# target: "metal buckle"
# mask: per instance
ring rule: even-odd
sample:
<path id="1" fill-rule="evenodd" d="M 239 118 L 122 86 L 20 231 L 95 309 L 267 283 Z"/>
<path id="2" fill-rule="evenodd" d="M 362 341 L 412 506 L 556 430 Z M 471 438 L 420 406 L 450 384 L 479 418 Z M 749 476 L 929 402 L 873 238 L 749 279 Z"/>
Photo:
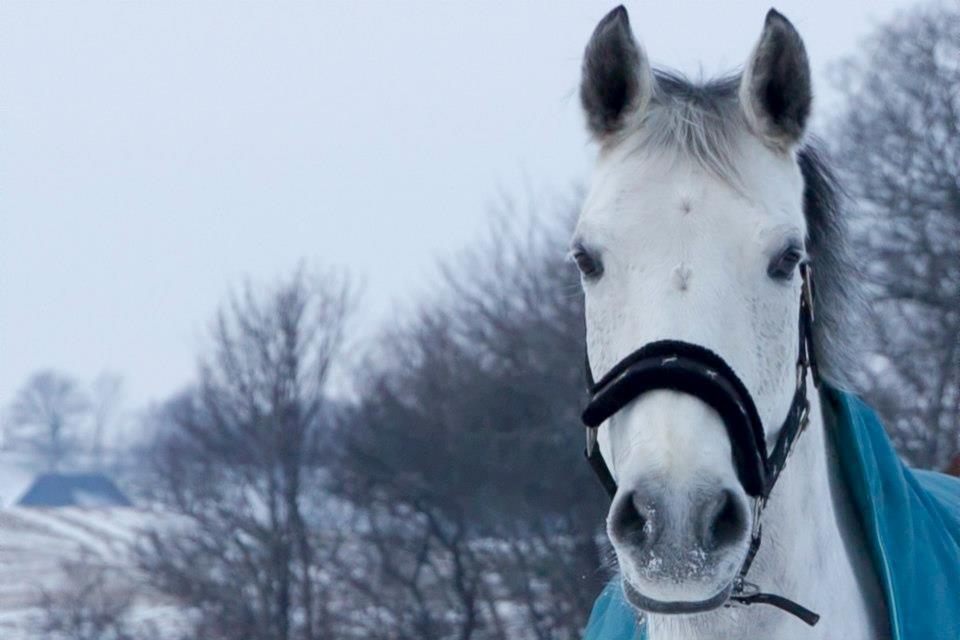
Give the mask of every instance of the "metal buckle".
<path id="1" fill-rule="evenodd" d="M 801 434 L 806 430 L 809 420 L 810 403 L 805 396 L 798 421 L 798 427 L 797 432 L 789 444 L 789 447 L 786 455 L 785 460 L 791 457 L 799 439 Z"/>
<path id="2" fill-rule="evenodd" d="M 759 496 L 755 499 L 754 506 L 754 516 L 751 534 L 751 540 L 756 539 L 759 535 L 761 527 L 761 517 L 765 504 L 765 497 Z"/>
<path id="3" fill-rule="evenodd" d="M 800 265 L 802 280 L 801 303 L 801 351 L 798 367 L 802 367 L 802 371 L 798 369 L 798 377 L 802 375 L 805 380 L 808 368 L 813 374 L 814 387 L 819 388 L 820 383 L 815 355 L 812 342 L 813 336 L 813 326 L 815 319 L 812 268 L 809 262 L 805 262 Z M 798 379 L 798 389 L 800 383 Z"/>
<path id="4" fill-rule="evenodd" d="M 734 585 L 733 594 L 738 597 L 748 597 L 753 596 L 759 593 L 759 587 L 754 583 L 747 581 L 742 578 L 738 578 Z"/>
<path id="5" fill-rule="evenodd" d="M 815 317 L 813 300 L 812 277 L 812 268 L 808 262 L 803 262 L 800 267 L 802 279 L 802 295 L 809 314 L 810 321 L 813 322 Z"/>
<path id="6" fill-rule="evenodd" d="M 598 436 L 598 431 L 599 427 L 588 427 L 586 430 L 586 451 L 588 456 L 593 454 L 597 446 Z"/>
<path id="7" fill-rule="evenodd" d="M 805 430 L 809 422 L 810 406 L 809 400 L 805 396 L 803 405 L 801 409 L 801 414 L 799 418 L 799 424 L 800 426 L 798 432 L 801 433 Z"/>

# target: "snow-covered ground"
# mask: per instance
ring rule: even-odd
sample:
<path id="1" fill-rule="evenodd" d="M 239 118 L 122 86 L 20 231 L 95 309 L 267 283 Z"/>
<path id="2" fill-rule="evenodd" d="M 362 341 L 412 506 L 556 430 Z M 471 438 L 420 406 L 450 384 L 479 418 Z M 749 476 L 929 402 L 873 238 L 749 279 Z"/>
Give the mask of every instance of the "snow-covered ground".
<path id="1" fill-rule="evenodd" d="M 114 575 L 124 576 L 133 587 L 135 602 L 132 613 L 134 618 L 168 630 L 183 618 L 170 600 L 145 587 L 132 561 L 131 548 L 142 528 L 156 520 L 158 514 L 131 508 L 68 508 L 42 509 L 22 507 L 6 507 L 0 511 L 0 637 L 4 640 L 45 640 L 38 628 L 42 613 L 38 606 L 42 592 L 54 593 L 68 585 L 64 568 L 65 563 L 81 561 L 110 569 Z"/>
<path id="2" fill-rule="evenodd" d="M 35 459 L 23 454 L 7 451 L 0 451 L 0 509 L 13 505 L 27 490 L 37 474 L 37 467 Z"/>

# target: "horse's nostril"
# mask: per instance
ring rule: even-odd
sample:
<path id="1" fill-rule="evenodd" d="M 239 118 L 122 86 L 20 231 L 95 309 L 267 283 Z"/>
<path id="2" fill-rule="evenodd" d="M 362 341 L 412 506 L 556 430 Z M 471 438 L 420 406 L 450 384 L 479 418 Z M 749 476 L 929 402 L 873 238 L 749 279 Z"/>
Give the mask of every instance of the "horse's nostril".
<path id="1" fill-rule="evenodd" d="M 710 499 L 704 511 L 704 527 L 702 533 L 702 542 L 705 549 L 710 550 L 715 550 L 725 546 L 737 543 L 746 532 L 747 524 L 746 512 L 734 494 L 728 490 L 723 490 L 720 494 Z"/>
<path id="2" fill-rule="evenodd" d="M 653 518 L 655 514 L 655 508 L 645 499 L 636 493 L 632 493 L 624 498 L 617 507 L 611 522 L 611 534 L 622 542 L 641 548 L 649 544 L 653 531 Z"/>

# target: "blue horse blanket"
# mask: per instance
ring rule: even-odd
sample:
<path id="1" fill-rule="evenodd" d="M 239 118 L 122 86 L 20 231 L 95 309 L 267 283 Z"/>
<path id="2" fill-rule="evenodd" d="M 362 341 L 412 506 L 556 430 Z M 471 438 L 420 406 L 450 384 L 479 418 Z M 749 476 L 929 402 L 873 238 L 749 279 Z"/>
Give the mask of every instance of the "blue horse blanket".
<path id="1" fill-rule="evenodd" d="M 900 460 L 875 413 L 857 397 L 824 386 L 821 397 L 832 405 L 837 422 L 827 429 L 834 438 L 845 481 L 850 489 L 876 571 L 884 590 L 893 640 L 960 638 L 960 480 L 939 473 L 909 469 Z M 624 599 L 618 579 L 613 579 L 596 601 L 585 631 L 585 640 L 648 640 L 645 627 Z"/>

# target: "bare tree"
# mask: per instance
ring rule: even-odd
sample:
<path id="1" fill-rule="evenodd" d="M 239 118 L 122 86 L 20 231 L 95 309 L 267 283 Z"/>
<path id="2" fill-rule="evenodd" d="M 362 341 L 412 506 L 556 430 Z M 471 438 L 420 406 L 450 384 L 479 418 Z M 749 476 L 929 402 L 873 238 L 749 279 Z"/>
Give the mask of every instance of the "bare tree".
<path id="1" fill-rule="evenodd" d="M 879 29 L 866 41 L 863 54 L 842 66 L 838 86 L 846 97 L 846 108 L 835 125 L 835 154 L 862 213 L 855 228 L 869 282 L 875 333 L 874 366 L 865 378 L 866 390 L 885 418 L 902 453 L 919 466 L 943 468 L 960 447 L 960 154 L 960 5 L 945 2 L 914 7 Z"/>
<path id="2" fill-rule="evenodd" d="M 118 375 L 103 373 L 94 380 L 90 390 L 90 411 L 92 423 L 92 432 L 91 453 L 94 465 L 101 468 L 104 464 L 104 434 L 115 425 L 118 415 L 122 398 L 122 380 Z"/>
<path id="3" fill-rule="evenodd" d="M 325 388 L 340 352 L 353 295 L 345 279 L 337 277 L 309 277 L 300 272 L 270 292 L 258 296 L 249 285 L 241 295 L 233 297 L 218 317 L 213 332 L 213 352 L 202 362 L 198 384 L 167 406 L 167 426 L 155 448 L 156 496 L 181 516 L 178 525 L 152 531 L 140 554 L 142 565 L 158 589 L 180 597 L 199 614 L 202 637 L 235 640 L 290 640 L 329 637 L 326 584 L 321 573 L 325 551 L 318 538 L 327 525 L 314 496 L 319 493 L 323 447 L 332 411 Z"/>
<path id="4" fill-rule="evenodd" d="M 129 621 L 133 600 L 129 582 L 103 566 L 94 564 L 87 558 L 63 564 L 63 578 L 55 589 L 44 589 L 40 601 L 41 618 L 38 625 L 45 638 L 60 640 L 133 640 L 144 636 L 134 633 Z"/>
<path id="5" fill-rule="evenodd" d="M 55 470 L 62 464 L 69 453 L 70 440 L 88 408 L 87 399 L 72 379 L 55 371 L 43 371 L 33 374 L 16 396 L 11 411 L 11 422 L 13 426 L 12 442 L 23 442 L 34 451 L 42 455 L 49 470 Z"/>
<path id="6" fill-rule="evenodd" d="M 361 548 L 340 557 L 351 563 L 350 583 L 382 616 L 378 623 L 383 638 L 578 638 L 591 602 L 605 579 L 599 539 L 605 496 L 583 460 L 578 414 L 584 398 L 582 305 L 574 271 L 564 260 L 567 214 L 548 224 L 507 202 L 496 219 L 491 234 L 444 268 L 443 288 L 412 317 L 385 335 L 359 384 L 361 401 L 343 424 L 338 441 L 343 443 L 336 490 L 354 502 L 366 517 L 357 532 Z"/>

